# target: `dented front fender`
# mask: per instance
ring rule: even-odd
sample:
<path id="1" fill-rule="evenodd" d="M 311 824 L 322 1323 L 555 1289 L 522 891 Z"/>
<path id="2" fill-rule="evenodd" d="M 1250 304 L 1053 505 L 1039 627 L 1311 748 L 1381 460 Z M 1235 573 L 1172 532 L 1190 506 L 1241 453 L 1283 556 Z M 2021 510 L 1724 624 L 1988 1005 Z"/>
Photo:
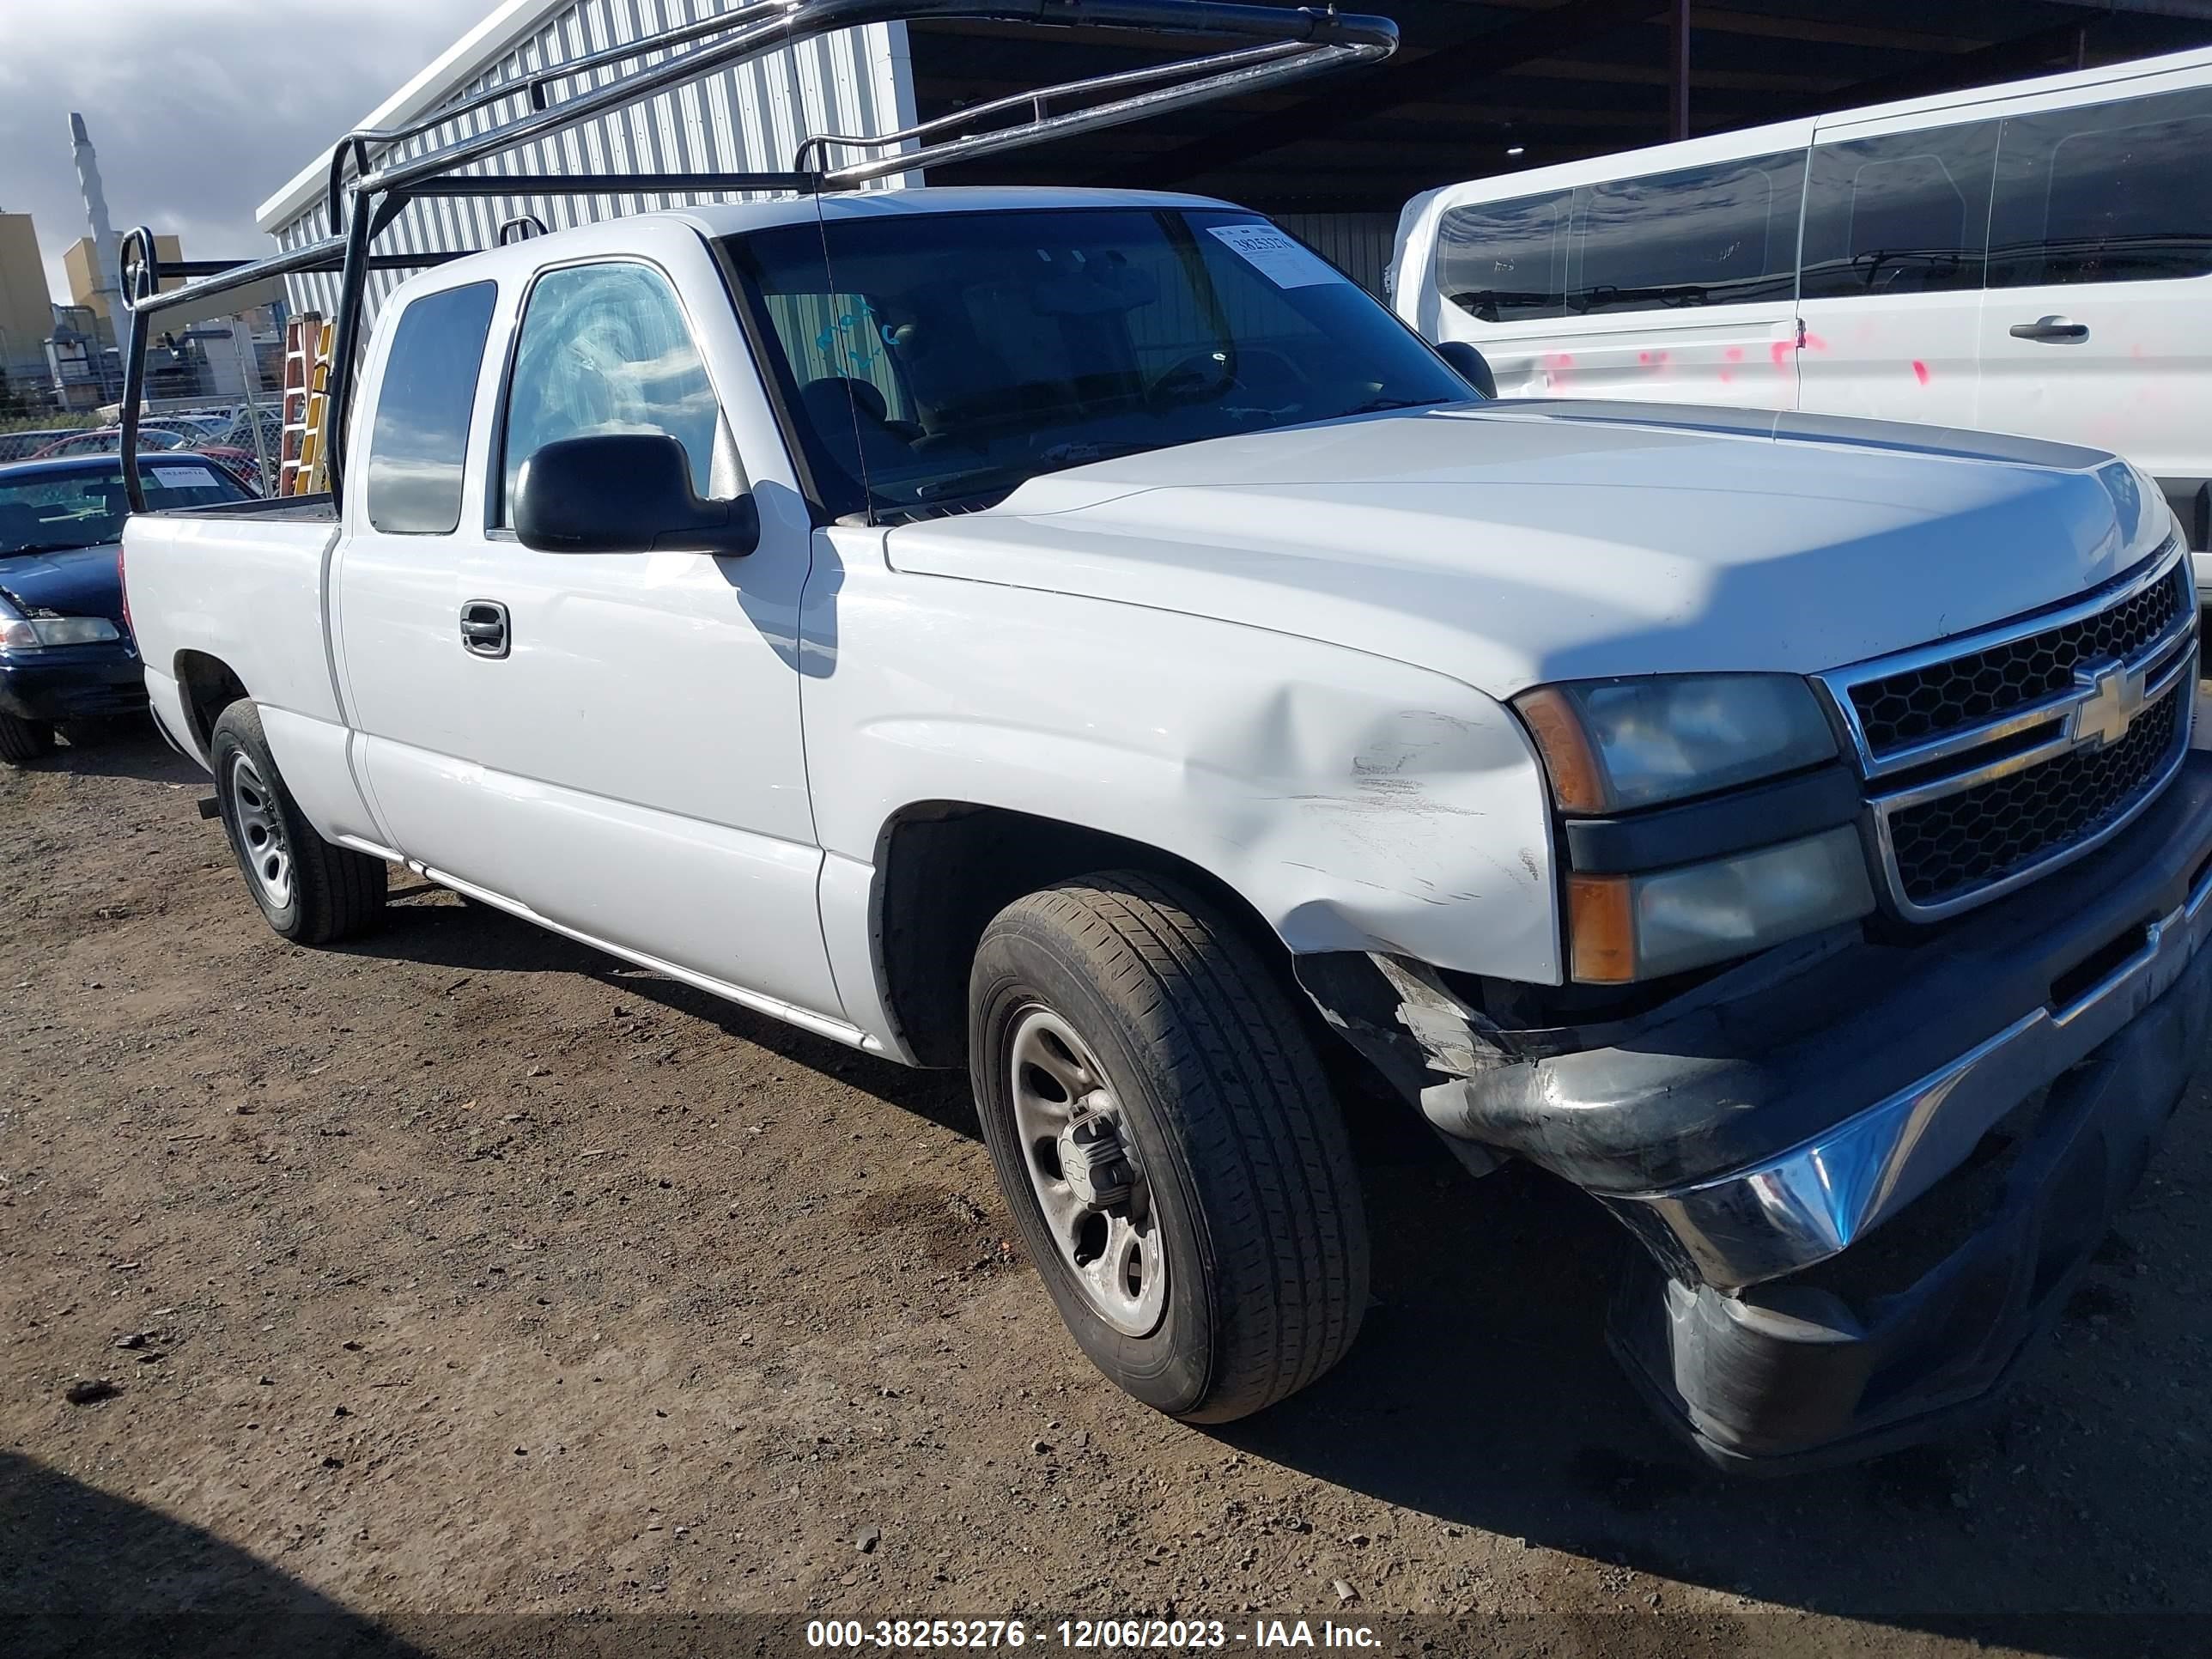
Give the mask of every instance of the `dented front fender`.
<path id="1" fill-rule="evenodd" d="M 1322 641 L 1127 604 L 892 571 L 841 531 L 835 538 L 845 568 L 811 586 L 805 704 L 811 788 L 824 848 L 866 863 L 884 825 L 915 801 L 960 800 L 1081 824 L 1161 848 L 1206 870 L 1240 893 L 1294 951 L 1376 951 L 1522 981 L 1558 982 L 1560 969 L 1549 815 L 1537 757 L 1513 715 L 1496 701 L 1441 673 Z"/>

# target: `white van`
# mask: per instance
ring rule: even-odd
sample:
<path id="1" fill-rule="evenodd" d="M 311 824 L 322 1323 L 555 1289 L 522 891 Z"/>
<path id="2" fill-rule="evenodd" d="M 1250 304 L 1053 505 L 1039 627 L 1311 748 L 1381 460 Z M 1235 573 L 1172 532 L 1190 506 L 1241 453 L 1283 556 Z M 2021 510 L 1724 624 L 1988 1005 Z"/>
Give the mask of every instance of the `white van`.
<path id="1" fill-rule="evenodd" d="M 1502 394 L 1686 402 L 1874 416 L 2017 433 L 2118 451 L 2156 477 L 2199 554 L 2212 545 L 2212 49 L 1830 115 L 1449 186 L 1410 202 L 1401 222 L 1391 287 L 1399 314 L 1433 341 L 1472 343 L 1487 359 Z"/>

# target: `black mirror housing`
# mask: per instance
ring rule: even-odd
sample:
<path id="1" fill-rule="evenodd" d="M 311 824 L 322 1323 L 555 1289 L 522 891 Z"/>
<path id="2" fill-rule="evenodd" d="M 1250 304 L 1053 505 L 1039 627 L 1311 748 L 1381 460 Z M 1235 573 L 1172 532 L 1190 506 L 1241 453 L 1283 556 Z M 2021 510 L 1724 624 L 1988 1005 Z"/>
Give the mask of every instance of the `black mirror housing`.
<path id="1" fill-rule="evenodd" d="M 1494 374 L 1480 350 L 1472 344 L 1462 341 L 1447 341 L 1437 346 L 1437 354 L 1465 380 L 1486 398 L 1496 399 L 1498 394 Z"/>
<path id="2" fill-rule="evenodd" d="M 623 433 L 580 436 L 546 444 L 524 460 L 518 479 L 512 517 L 519 541 L 535 550 L 556 553 L 598 553 L 685 550 L 739 557 L 755 550 L 759 533 L 757 508 L 749 495 L 728 501 L 702 501 L 693 489 L 689 456 L 678 439 L 665 434 Z"/>

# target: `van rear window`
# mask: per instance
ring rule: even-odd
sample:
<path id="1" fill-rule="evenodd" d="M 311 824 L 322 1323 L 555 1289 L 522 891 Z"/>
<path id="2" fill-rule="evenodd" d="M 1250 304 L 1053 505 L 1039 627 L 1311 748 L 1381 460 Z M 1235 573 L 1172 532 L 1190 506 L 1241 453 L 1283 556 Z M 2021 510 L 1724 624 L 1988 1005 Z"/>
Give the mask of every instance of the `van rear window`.
<path id="1" fill-rule="evenodd" d="M 1686 308 L 1792 299 L 1795 293 L 1804 162 L 1802 152 L 1790 152 L 1493 202 L 1449 208 L 1441 217 L 1435 269 L 1441 295 L 1481 321 L 1500 323 L 1624 311 Z"/>
<path id="2" fill-rule="evenodd" d="M 1574 191 L 1562 191 L 1505 201 L 1475 204 L 1447 210 L 1440 221 L 1436 265 L 1439 289 L 1445 299 L 1482 321 L 1499 322 L 1565 316 L 1566 234 Z"/>
<path id="3" fill-rule="evenodd" d="M 1577 315 L 1624 310 L 1694 307 L 1794 299 L 1804 163 L 1802 151 L 1791 152 L 1590 186 L 1577 206 L 1573 222 L 1568 310 Z"/>

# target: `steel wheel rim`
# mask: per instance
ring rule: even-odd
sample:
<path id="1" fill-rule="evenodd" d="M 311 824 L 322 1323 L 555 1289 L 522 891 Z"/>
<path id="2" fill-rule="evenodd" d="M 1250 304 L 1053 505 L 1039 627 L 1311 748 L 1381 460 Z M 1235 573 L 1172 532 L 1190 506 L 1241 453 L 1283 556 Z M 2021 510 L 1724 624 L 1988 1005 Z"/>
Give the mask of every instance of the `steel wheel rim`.
<path id="1" fill-rule="evenodd" d="M 258 893 L 270 907 L 280 909 L 289 907 L 293 891 L 292 863 L 288 842 L 274 796 L 250 757 L 241 751 L 233 757 L 228 776 L 228 790 L 241 860 Z"/>
<path id="2" fill-rule="evenodd" d="M 1024 1170 L 1048 1235 L 1089 1308 L 1113 1329 L 1129 1336 L 1146 1336 L 1157 1328 L 1165 1310 L 1169 1272 L 1162 1229 L 1141 1165 L 1134 1156 L 1120 1104 L 1091 1049 L 1063 1018 L 1041 1005 L 1030 1005 L 1017 1013 L 1008 1046 L 1008 1065 L 1014 1124 Z M 1102 1207 L 1088 1200 L 1062 1168 L 1073 1133 L 1097 1136 L 1109 1127 L 1129 1177 L 1127 1195 Z"/>

